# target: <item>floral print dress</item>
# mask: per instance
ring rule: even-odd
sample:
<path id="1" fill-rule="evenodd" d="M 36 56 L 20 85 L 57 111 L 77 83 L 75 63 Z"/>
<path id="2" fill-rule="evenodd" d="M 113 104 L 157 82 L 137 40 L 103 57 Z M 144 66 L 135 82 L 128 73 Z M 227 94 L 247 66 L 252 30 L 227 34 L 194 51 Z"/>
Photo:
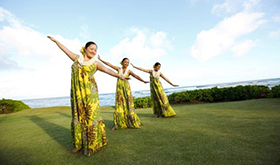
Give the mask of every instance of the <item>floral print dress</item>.
<path id="1" fill-rule="evenodd" d="M 160 73 L 161 72 L 156 72 L 153 70 L 151 70 L 150 75 L 150 89 L 151 97 L 153 104 L 153 112 L 155 115 L 159 115 L 164 117 L 168 117 L 175 116 L 176 114 L 172 107 L 170 105 L 167 97 L 163 89 L 161 82 L 159 81 Z"/>
<path id="2" fill-rule="evenodd" d="M 115 103 L 114 122 L 114 126 L 116 129 L 135 128 L 140 128 L 141 122 L 139 118 L 135 112 L 134 105 L 129 82 L 127 80 L 123 80 L 118 78 L 117 82 L 116 97 Z M 118 73 L 124 77 L 129 77 L 129 72 L 128 68 L 123 74 L 123 70 L 121 67 L 118 71 Z"/>
<path id="3" fill-rule="evenodd" d="M 101 115 L 99 103 L 99 99 L 97 85 L 95 80 L 94 75 L 97 69 L 94 63 L 94 59 L 87 61 L 83 61 L 83 56 L 81 56 L 75 60 L 72 66 L 71 91 L 71 98 L 72 120 L 71 124 L 72 140 L 73 144 L 76 149 L 83 151 L 84 155 L 89 156 L 93 155 L 94 153 L 98 151 L 107 144 L 105 125 L 103 120 L 100 115 Z"/>

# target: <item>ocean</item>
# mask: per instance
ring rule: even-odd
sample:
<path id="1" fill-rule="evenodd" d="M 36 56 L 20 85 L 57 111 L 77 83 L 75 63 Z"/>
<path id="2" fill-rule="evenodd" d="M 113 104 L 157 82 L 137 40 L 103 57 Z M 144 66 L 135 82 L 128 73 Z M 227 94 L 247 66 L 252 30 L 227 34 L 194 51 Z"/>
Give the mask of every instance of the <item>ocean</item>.
<path id="1" fill-rule="evenodd" d="M 249 81 L 233 82 L 228 83 L 212 84 L 204 85 L 190 86 L 186 86 L 174 88 L 166 88 L 164 89 L 167 95 L 169 95 L 175 92 L 179 92 L 183 91 L 200 89 L 204 89 L 216 87 L 220 88 L 227 87 L 233 87 L 239 85 L 264 85 L 269 87 L 270 88 L 272 87 L 280 84 L 280 78 L 275 78 L 271 79 L 253 80 Z M 64 97 L 45 98 L 35 99 L 22 100 L 24 103 L 28 105 L 32 108 L 48 107 L 59 106 L 70 106 L 70 98 L 71 97 L 68 96 Z M 107 93 L 105 94 L 99 94 L 100 107 L 101 106 L 114 106 L 115 102 L 115 93 Z M 142 90 L 138 91 L 133 91 L 132 94 L 135 98 L 150 96 L 150 90 Z"/>

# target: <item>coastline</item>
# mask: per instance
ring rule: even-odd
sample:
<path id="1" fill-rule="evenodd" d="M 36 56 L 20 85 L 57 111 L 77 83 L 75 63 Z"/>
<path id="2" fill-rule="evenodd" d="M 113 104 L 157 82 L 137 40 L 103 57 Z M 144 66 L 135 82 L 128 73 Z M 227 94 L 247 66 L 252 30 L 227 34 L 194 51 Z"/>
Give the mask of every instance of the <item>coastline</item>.
<path id="1" fill-rule="evenodd" d="M 232 82 L 220 83 L 203 85 L 199 85 L 185 86 L 174 88 L 164 88 L 166 94 L 168 95 L 179 92 L 186 91 L 201 89 L 206 89 L 216 87 L 220 88 L 229 87 L 233 87 L 239 85 L 264 85 L 269 87 L 270 88 L 272 87 L 280 84 L 280 78 L 273 78 L 269 79 L 265 79 L 255 80 L 246 81 Z M 30 106 L 32 108 L 49 107 L 62 106 L 69 106 L 71 105 L 69 96 L 65 96 L 63 97 L 39 98 L 33 99 L 23 99 L 22 101 L 26 104 Z M 115 93 L 101 93 L 100 95 L 99 93 L 99 98 L 100 106 L 114 106 L 115 104 Z M 140 90 L 138 91 L 132 91 L 132 94 L 134 98 L 145 97 L 150 96 L 150 90 Z"/>

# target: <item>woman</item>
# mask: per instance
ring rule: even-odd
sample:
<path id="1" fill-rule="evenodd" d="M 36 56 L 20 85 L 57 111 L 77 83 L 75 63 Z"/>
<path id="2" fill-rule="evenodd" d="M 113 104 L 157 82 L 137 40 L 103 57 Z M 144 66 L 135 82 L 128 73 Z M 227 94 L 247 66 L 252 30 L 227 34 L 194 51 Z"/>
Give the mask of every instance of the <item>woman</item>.
<path id="1" fill-rule="evenodd" d="M 156 62 L 153 67 L 155 68 L 153 70 L 145 69 L 138 67 L 137 67 L 132 64 L 131 65 L 135 68 L 139 70 L 143 71 L 150 74 L 150 89 L 151 97 L 153 104 L 153 111 L 155 116 L 153 117 L 168 117 L 175 116 L 176 114 L 172 107 L 170 105 L 167 97 L 163 89 L 161 82 L 159 81 L 159 77 L 161 77 L 171 85 L 175 87 L 179 87 L 178 86 L 173 84 L 160 72 L 159 71 L 161 67 L 161 64 L 157 62 Z"/>
<path id="2" fill-rule="evenodd" d="M 113 131 L 117 129 L 134 128 L 139 128 L 141 124 L 141 122 L 139 118 L 135 112 L 132 95 L 131 96 L 131 91 L 129 82 L 127 80 L 119 79 L 117 81 L 116 98 L 115 103 L 114 122 L 114 126 L 112 129 Z M 121 68 L 114 65 L 101 59 L 98 55 L 98 59 L 105 64 L 116 70 L 119 74 L 127 78 L 131 75 L 140 81 L 145 82 L 143 83 L 148 83 L 148 81 L 145 81 L 140 77 L 128 69 L 129 64 L 129 60 L 128 58 L 124 58 L 121 62 L 122 67 Z"/>
<path id="3" fill-rule="evenodd" d="M 90 156 L 101 149 L 101 148 L 107 144 L 105 125 L 103 120 L 100 115 L 100 109 L 99 102 L 97 85 L 94 77 L 94 73 L 98 70 L 102 72 L 106 73 L 117 78 L 125 80 L 125 78 L 109 69 L 105 67 L 99 62 L 94 60 L 94 56 L 96 55 L 97 45 L 93 42 L 88 42 L 81 50 L 82 56 L 77 55 L 70 51 L 63 45 L 58 41 L 52 37 L 48 36 L 49 39 L 56 43 L 59 48 L 74 62 L 72 66 L 71 91 L 71 100 L 72 118 L 71 127 L 72 137 L 72 141 L 74 145 L 72 152 L 77 152 L 79 151 L 85 155 Z"/>

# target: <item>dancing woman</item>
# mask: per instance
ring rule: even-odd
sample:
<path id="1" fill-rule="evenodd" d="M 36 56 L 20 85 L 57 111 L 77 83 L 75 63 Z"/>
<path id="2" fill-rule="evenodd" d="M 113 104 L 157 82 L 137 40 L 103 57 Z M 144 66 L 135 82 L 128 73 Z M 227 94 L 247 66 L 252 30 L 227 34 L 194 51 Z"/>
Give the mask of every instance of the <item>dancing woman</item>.
<path id="1" fill-rule="evenodd" d="M 129 82 L 127 80 L 119 79 L 117 81 L 116 98 L 115 103 L 114 122 L 114 126 L 111 130 L 130 128 L 139 128 L 141 124 L 141 122 L 139 118 L 135 112 L 133 100 L 132 96 Z M 131 75 L 140 81 L 145 82 L 143 83 L 148 83 L 148 81 L 145 81 L 140 77 L 128 69 L 129 64 L 129 60 L 128 58 L 124 58 L 121 62 L 122 67 L 121 68 L 103 60 L 98 55 L 98 59 L 105 64 L 116 70 L 119 74 L 126 78 L 127 78 Z"/>
<path id="2" fill-rule="evenodd" d="M 88 42 L 81 50 L 82 55 L 80 56 L 74 53 L 69 50 L 57 40 L 50 36 L 48 36 L 49 39 L 56 43 L 57 46 L 74 62 L 72 66 L 71 85 L 71 98 L 72 120 L 71 124 L 72 140 L 74 147 L 73 152 L 80 152 L 87 156 L 90 156 L 101 149 L 101 148 L 107 144 L 105 125 L 103 119 L 101 118 L 99 102 L 97 85 L 94 76 L 95 72 L 99 70 L 112 76 L 125 80 L 125 78 L 109 69 L 105 67 L 99 62 L 94 60 L 94 56 L 96 55 L 97 45 L 93 42 Z"/>
<path id="3" fill-rule="evenodd" d="M 163 89 L 161 82 L 159 81 L 159 77 L 161 77 L 171 85 L 175 87 L 179 87 L 178 86 L 173 84 L 160 72 L 159 71 L 161 67 L 161 64 L 157 62 L 156 62 L 153 67 L 155 68 L 153 70 L 145 69 L 138 67 L 137 67 L 132 64 L 131 65 L 135 68 L 142 71 L 150 74 L 150 89 L 151 97 L 153 104 L 153 111 L 155 116 L 153 117 L 168 117 L 175 116 L 176 114 L 172 107 L 170 105 L 167 97 Z"/>

